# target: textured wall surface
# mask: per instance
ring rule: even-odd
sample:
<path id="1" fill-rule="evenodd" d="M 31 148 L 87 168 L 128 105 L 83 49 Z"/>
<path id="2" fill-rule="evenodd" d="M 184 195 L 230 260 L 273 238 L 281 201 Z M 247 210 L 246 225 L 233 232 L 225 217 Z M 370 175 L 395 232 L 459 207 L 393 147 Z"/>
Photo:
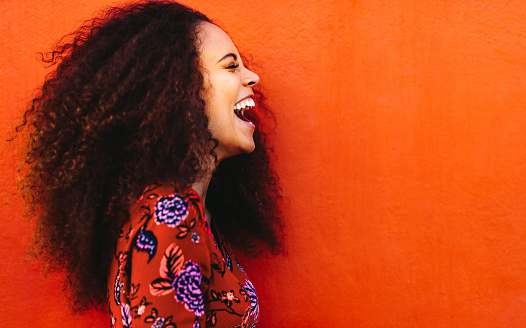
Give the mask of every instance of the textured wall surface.
<path id="1" fill-rule="evenodd" d="M 257 288 L 261 306 L 260 327 L 526 327 L 526 5 L 523 0 L 395 1 L 350 1 L 322 0 L 281 1 L 196 0 L 187 2 L 222 24 L 244 52 L 252 53 L 268 97 L 277 114 L 276 165 L 291 205 L 286 210 L 289 256 L 245 261 L 245 266 Z M 60 275 L 43 278 L 38 265 L 23 259 L 32 226 L 21 219 L 22 205 L 12 194 L 15 184 L 13 150 L 4 148 L 0 164 L 1 225 L 0 230 L 0 327 L 106 327 L 106 315 L 95 311 L 79 317 L 68 313 L 60 288 Z M 53 43 L 110 1 L 89 0 L 78 3 L 64 0 L 18 1 L 0 1 L 0 129 L 4 141 L 46 72 L 34 55 L 49 48 Z"/>

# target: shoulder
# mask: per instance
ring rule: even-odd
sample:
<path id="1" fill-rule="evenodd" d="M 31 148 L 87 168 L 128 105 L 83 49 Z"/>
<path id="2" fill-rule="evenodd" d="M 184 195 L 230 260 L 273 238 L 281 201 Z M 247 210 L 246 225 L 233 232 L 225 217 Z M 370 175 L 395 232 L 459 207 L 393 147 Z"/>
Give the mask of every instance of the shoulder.
<path id="1" fill-rule="evenodd" d="M 170 227 L 175 227 L 189 216 L 195 216 L 201 219 L 204 217 L 204 207 L 199 195 L 189 186 L 176 182 L 166 182 L 156 181 L 145 188 L 137 197 L 136 203 L 131 206 L 130 211 L 130 218 L 132 222 L 141 223 L 141 221 L 153 219 L 158 224 L 164 224 Z"/>
<path id="2" fill-rule="evenodd" d="M 161 197 L 170 197 L 176 195 L 181 198 L 198 198 L 195 200 L 200 202 L 200 198 L 198 194 L 189 186 L 178 182 L 169 182 L 155 181 L 147 186 L 137 197 L 137 203 L 143 203 L 158 199 Z"/>
<path id="3" fill-rule="evenodd" d="M 190 187 L 175 183 L 165 183 L 157 182 L 147 187 L 137 198 L 137 202 L 130 211 L 130 237 L 127 243 L 126 249 L 134 254 L 134 263 L 161 263 L 164 257 L 171 258 L 172 253 L 184 254 L 187 259 L 193 258 L 194 262 L 209 266 L 208 244 L 206 236 L 211 233 L 203 211 L 203 204 L 198 194 Z"/>
<path id="4" fill-rule="evenodd" d="M 149 254 L 148 263 L 155 257 L 157 250 L 174 242 L 181 246 L 188 243 L 188 239 L 197 239 L 196 235 L 201 231 L 205 233 L 211 233 L 204 212 L 203 204 L 198 194 L 191 187 L 174 182 L 155 182 L 146 187 L 138 196 L 136 201 L 129 210 L 129 221 L 123 231 L 128 231 L 126 243 L 132 243 L 125 248 L 132 248 L 145 253 Z M 194 250 L 199 251 L 205 251 L 204 247 L 195 245 Z"/>

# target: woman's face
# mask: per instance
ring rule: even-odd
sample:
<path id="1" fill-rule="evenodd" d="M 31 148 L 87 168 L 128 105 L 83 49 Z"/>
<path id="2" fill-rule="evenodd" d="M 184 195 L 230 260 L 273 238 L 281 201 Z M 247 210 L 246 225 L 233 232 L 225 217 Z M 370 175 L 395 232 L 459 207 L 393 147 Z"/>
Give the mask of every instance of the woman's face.
<path id="1" fill-rule="evenodd" d="M 243 116 L 243 112 L 255 106 L 252 89 L 259 81 L 259 76 L 244 67 L 237 49 L 228 35 L 217 26 L 204 21 L 200 26 L 199 33 L 201 43 L 200 50 L 200 57 L 203 70 L 204 82 L 204 98 L 206 102 L 206 110 L 209 120 L 209 129 L 213 137 L 220 143 L 215 150 L 219 161 L 241 153 L 248 153 L 254 150 L 255 146 L 253 136 L 255 125 Z"/>

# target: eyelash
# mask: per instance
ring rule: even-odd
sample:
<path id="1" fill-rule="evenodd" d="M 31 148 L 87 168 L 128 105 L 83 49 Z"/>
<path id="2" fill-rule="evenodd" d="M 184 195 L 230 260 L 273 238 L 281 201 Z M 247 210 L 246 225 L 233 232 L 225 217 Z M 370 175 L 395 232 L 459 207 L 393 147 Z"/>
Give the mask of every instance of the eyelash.
<path id="1" fill-rule="evenodd" d="M 230 65 L 226 68 L 228 69 L 232 69 L 234 70 L 238 68 L 239 66 L 239 64 L 233 64 L 231 65 Z"/>

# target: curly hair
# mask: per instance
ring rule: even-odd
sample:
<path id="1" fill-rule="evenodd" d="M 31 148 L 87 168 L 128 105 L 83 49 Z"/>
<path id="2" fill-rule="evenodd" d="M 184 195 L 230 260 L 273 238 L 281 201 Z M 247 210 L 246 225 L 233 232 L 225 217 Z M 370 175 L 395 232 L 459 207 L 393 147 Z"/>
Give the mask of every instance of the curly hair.
<path id="1" fill-rule="evenodd" d="M 74 32 L 65 36 L 53 50 L 41 56 L 42 61 L 55 67 L 26 111 L 17 132 L 26 129 L 29 133 L 21 188 L 28 205 L 28 215 L 37 220 L 31 253 L 44 261 L 47 270 L 65 270 L 66 285 L 71 307 L 76 311 L 83 311 L 103 303 L 106 299 L 107 274 L 115 249 L 120 228 L 128 219 L 128 207 L 145 186 L 155 180 L 176 181 L 190 185 L 203 176 L 215 154 L 213 150 L 218 143 L 209 132 L 204 100 L 201 96 L 203 84 L 198 47 L 197 25 L 201 22 L 211 22 L 205 15 L 177 3 L 166 1 L 154 1 L 107 9 L 100 17 L 87 21 Z M 269 164 L 271 152 L 263 132 L 256 130 L 254 137 L 256 148 L 252 153 L 239 155 L 221 162 L 211 178 L 206 202 L 219 231 L 232 245 L 250 255 L 258 255 L 264 248 L 275 254 L 283 251 L 283 235 L 279 204 L 282 198 L 277 176 Z M 265 107 L 261 93 L 256 91 L 261 115 L 272 119 L 272 113 Z"/>

